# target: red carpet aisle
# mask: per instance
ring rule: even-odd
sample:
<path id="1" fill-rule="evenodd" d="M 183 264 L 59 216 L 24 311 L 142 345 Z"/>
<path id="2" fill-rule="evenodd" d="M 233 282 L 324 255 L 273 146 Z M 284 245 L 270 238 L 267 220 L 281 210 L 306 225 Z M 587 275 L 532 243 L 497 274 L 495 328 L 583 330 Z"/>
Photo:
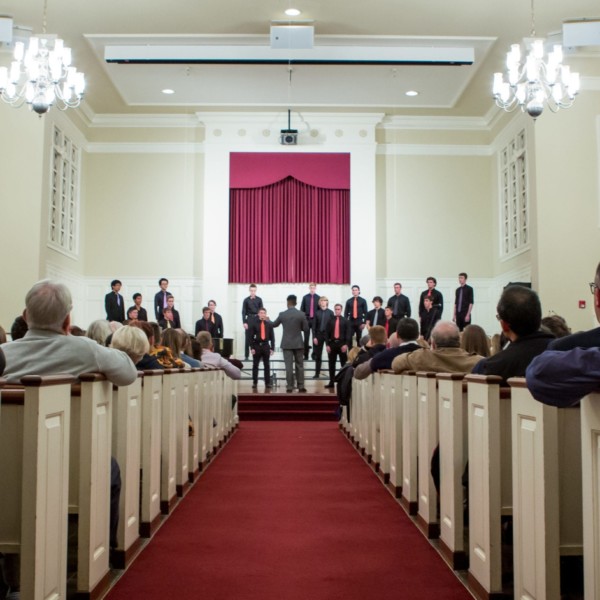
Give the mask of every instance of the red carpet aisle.
<path id="1" fill-rule="evenodd" d="M 374 474 L 347 442 L 334 423 L 310 422 L 246 422 L 145 550 L 108 596 L 109 600 L 160 599 L 237 600 L 292 600 L 469 599 L 469 594 L 377 480 Z"/>

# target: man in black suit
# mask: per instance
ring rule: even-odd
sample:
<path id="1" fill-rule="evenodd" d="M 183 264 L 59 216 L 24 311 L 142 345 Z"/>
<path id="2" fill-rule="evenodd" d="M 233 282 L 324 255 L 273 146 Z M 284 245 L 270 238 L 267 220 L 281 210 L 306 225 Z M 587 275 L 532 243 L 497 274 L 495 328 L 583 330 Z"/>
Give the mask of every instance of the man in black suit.
<path id="1" fill-rule="evenodd" d="M 169 283 L 168 279 L 162 278 L 158 281 L 160 289 L 155 295 L 154 300 L 154 305 L 155 317 L 157 322 L 162 319 L 162 314 L 163 310 L 167 305 L 167 299 L 171 294 L 167 290 Z"/>
<path id="2" fill-rule="evenodd" d="M 171 310 L 173 317 L 172 319 L 174 323 L 176 328 L 181 329 L 181 322 L 179 313 L 174 307 L 174 296 L 170 294 L 167 298 L 167 308 Z"/>
<path id="3" fill-rule="evenodd" d="M 295 365 L 295 375 L 299 392 L 307 392 L 304 383 L 303 346 L 303 333 L 306 333 L 308 329 L 308 323 L 303 312 L 296 309 L 297 299 L 295 295 L 289 295 L 287 298 L 288 309 L 280 313 L 277 318 L 273 323 L 273 328 L 283 324 L 283 333 L 280 346 L 283 351 L 284 359 L 286 370 L 286 392 L 292 393 L 294 385 L 294 363 Z"/>
<path id="4" fill-rule="evenodd" d="M 328 327 L 330 322 L 334 317 L 334 313 L 328 307 L 328 298 L 322 295 L 319 300 L 319 307 L 316 312 L 312 327 L 313 352 L 315 361 L 315 374 L 312 379 L 318 379 L 320 375 L 322 360 L 322 352 L 326 344 Z"/>
<path id="5" fill-rule="evenodd" d="M 432 299 L 428 297 L 424 297 L 424 310 L 421 316 L 421 327 L 420 325 L 421 336 L 427 341 L 429 341 L 433 329 L 435 325 L 440 319 L 436 308 L 433 308 Z"/>
<path id="6" fill-rule="evenodd" d="M 222 318 L 220 314 L 216 313 L 216 307 L 217 305 L 215 300 L 209 300 L 207 305 L 211 312 L 210 319 L 216 329 L 215 338 L 224 338 L 224 329 L 223 322 Z"/>
<path id="7" fill-rule="evenodd" d="M 441 319 L 443 311 L 443 295 L 436 289 L 437 281 L 435 277 L 429 276 L 426 281 L 428 289 L 422 292 L 420 296 L 419 309 L 419 317 L 421 318 L 425 309 L 424 304 L 424 298 L 428 297 L 431 298 L 433 308 L 436 309 L 439 317 Z"/>
<path id="8" fill-rule="evenodd" d="M 211 334 L 211 338 L 217 337 L 217 330 L 215 325 L 212 321 L 211 316 L 211 311 L 209 307 L 205 307 L 202 309 L 203 317 L 196 322 L 195 327 L 195 337 L 201 331 L 207 331 Z"/>
<path id="9" fill-rule="evenodd" d="M 368 309 L 366 300 L 360 296 L 360 289 L 358 285 L 352 285 L 352 297 L 347 300 L 344 312 L 345 317 L 349 323 L 352 332 L 351 337 L 356 334 L 357 345 L 360 345 L 360 339 L 365 325 Z"/>
<path id="10" fill-rule="evenodd" d="M 305 313 L 309 326 L 309 333 L 305 336 L 304 343 L 304 359 L 307 360 L 309 353 L 309 342 L 315 316 L 319 306 L 319 300 L 320 296 L 315 292 L 316 288 L 316 284 L 312 281 L 309 285 L 309 293 L 304 296 L 302 300 L 300 310 Z M 313 349 L 313 359 L 315 353 Z"/>
<path id="11" fill-rule="evenodd" d="M 329 323 L 327 333 L 326 346 L 329 358 L 329 373 L 330 379 L 325 388 L 333 388 L 336 368 L 336 360 L 339 355 L 341 368 L 346 364 L 348 349 L 351 344 L 352 338 L 352 330 L 350 322 L 342 316 L 342 304 L 336 304 L 334 308 L 334 316 Z"/>
<path id="12" fill-rule="evenodd" d="M 132 309 L 137 309 L 137 320 L 142 321 L 148 321 L 147 315 L 147 311 L 141 306 L 142 300 L 142 296 L 140 292 L 133 294 L 134 305 L 130 307 L 127 311 L 128 316 Z"/>
<path id="13" fill-rule="evenodd" d="M 111 283 L 111 287 L 112 291 L 105 296 L 105 301 L 106 319 L 109 321 L 114 321 L 122 323 L 125 321 L 125 310 L 123 297 L 119 292 L 121 288 L 121 281 L 115 279 Z"/>
<path id="14" fill-rule="evenodd" d="M 474 295 L 473 288 L 466 284 L 467 278 L 468 278 L 467 273 L 463 272 L 458 275 L 459 286 L 456 290 L 455 296 L 454 311 L 453 319 L 456 323 L 460 331 L 463 331 L 464 327 L 471 323 L 471 313 L 474 302 Z"/>
<path id="15" fill-rule="evenodd" d="M 409 298 L 402 293 L 402 287 L 401 283 L 397 282 L 394 285 L 394 295 L 388 299 L 387 306 L 391 306 L 393 317 L 398 321 L 403 318 L 411 316 L 411 307 Z"/>
<path id="16" fill-rule="evenodd" d="M 258 319 L 258 312 L 263 306 L 262 299 L 256 295 L 257 287 L 253 282 L 249 287 L 249 296 L 244 299 L 242 306 L 242 314 L 243 326 L 245 330 L 245 347 L 244 351 L 245 359 L 248 360 L 249 356 L 250 342 L 249 329 L 253 322 Z"/>
<path id="17" fill-rule="evenodd" d="M 253 389 L 257 389 L 259 365 L 262 359 L 263 364 L 265 387 L 271 389 L 270 366 L 270 357 L 273 355 L 275 347 L 275 338 L 273 324 L 267 320 L 267 313 L 265 308 L 260 308 L 258 314 L 258 319 L 250 326 L 251 351 L 253 358 L 252 376 L 253 380 Z"/>
<path id="18" fill-rule="evenodd" d="M 385 317 L 385 313 L 383 308 L 381 308 L 383 303 L 383 299 L 379 296 L 375 296 L 372 301 L 375 308 L 367 313 L 366 324 L 368 330 L 370 327 L 383 324 Z"/>

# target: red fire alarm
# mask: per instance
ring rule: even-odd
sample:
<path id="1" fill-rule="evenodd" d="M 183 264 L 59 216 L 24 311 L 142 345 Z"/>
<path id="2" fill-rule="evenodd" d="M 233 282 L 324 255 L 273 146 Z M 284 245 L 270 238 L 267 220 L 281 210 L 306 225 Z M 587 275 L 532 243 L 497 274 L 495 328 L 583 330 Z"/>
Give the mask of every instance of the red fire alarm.
<path id="1" fill-rule="evenodd" d="M 581 309 L 585 309 L 586 307 L 586 301 L 584 300 L 579 300 L 579 308 Z"/>

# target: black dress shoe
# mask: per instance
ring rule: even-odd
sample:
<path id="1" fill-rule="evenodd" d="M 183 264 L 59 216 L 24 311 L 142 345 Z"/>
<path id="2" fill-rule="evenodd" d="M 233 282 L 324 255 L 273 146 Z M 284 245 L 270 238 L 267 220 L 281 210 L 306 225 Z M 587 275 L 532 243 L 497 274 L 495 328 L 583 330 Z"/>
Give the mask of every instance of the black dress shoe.
<path id="1" fill-rule="evenodd" d="M 300 387 L 298 391 L 301 393 L 306 393 L 307 391 L 307 389 L 302 387 L 301 389 Z"/>
<path id="2" fill-rule="evenodd" d="M 252 385 L 252 389 L 257 389 L 257 385 L 256 383 Z"/>
<path id="3" fill-rule="evenodd" d="M 272 385 L 271 384 L 267 384 L 265 385 L 266 389 L 271 389 L 272 387 Z"/>
<path id="4" fill-rule="evenodd" d="M 293 389 L 291 388 L 287 388 L 286 391 L 286 393 L 292 393 L 293 391 Z"/>
<path id="5" fill-rule="evenodd" d="M 316 375 L 313 375 L 312 379 L 319 379 L 319 374 L 314 374 Z"/>
<path id="6" fill-rule="evenodd" d="M 328 384 L 323 387 L 327 388 L 334 388 L 334 384 L 333 382 L 329 382 Z"/>

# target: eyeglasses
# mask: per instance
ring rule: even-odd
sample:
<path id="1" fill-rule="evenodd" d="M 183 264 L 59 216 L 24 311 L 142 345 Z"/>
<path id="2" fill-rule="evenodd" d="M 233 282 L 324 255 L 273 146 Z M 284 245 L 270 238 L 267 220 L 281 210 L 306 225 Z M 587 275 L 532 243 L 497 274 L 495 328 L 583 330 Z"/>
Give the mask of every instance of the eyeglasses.
<path id="1" fill-rule="evenodd" d="M 595 294 L 595 290 L 599 288 L 598 287 L 595 282 L 589 282 L 590 290 L 593 296 Z"/>

